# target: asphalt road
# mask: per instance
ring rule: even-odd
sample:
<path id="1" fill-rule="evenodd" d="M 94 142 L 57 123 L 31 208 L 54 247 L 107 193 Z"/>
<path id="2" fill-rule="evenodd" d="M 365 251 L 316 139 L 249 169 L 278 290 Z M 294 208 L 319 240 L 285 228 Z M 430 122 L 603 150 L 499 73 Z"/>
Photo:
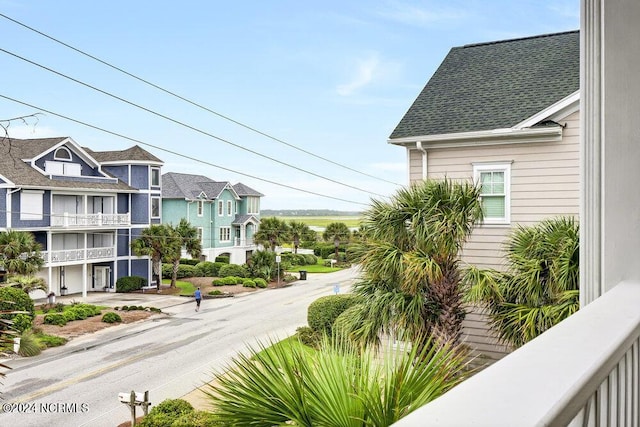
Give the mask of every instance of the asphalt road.
<path id="1" fill-rule="evenodd" d="M 87 337 L 75 339 L 63 347 L 47 350 L 37 357 L 16 359 L 3 362 L 12 367 L 0 386 L 0 404 L 4 412 L 0 414 L 0 426 L 20 427 L 25 426 L 115 426 L 131 417 L 128 406 L 119 402 L 117 393 L 135 391 L 140 392 L 149 391 L 151 404 L 156 404 L 165 399 L 182 397 L 211 379 L 215 372 L 221 372 L 239 351 L 246 351 L 248 345 L 256 346 L 258 342 L 276 341 L 292 334 L 297 327 L 305 325 L 308 305 L 321 296 L 334 294 L 336 284 L 340 284 L 340 292 L 347 292 L 358 272 L 354 269 L 328 274 L 309 274 L 307 281 L 298 281 L 290 287 L 262 291 L 233 298 L 204 300 L 200 312 L 195 312 L 195 303 L 190 299 L 182 300 L 176 297 L 162 309 L 172 315 L 161 319 L 110 328 Z M 149 295 L 151 305 L 157 295 Z"/>

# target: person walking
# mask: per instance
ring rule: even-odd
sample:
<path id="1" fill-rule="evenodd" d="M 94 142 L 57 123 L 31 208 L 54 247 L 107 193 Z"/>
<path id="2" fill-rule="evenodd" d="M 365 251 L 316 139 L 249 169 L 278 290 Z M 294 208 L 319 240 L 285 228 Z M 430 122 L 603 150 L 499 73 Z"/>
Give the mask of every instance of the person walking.
<path id="1" fill-rule="evenodd" d="M 200 289 L 200 287 L 198 287 L 194 294 L 195 299 L 196 303 L 196 307 L 195 312 L 199 311 L 201 301 L 202 297 Z"/>

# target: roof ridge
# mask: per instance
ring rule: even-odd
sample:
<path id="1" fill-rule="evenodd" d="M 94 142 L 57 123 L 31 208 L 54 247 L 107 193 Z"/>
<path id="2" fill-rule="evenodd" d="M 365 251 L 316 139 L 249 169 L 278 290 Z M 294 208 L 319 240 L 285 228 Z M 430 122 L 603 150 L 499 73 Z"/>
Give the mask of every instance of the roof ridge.
<path id="1" fill-rule="evenodd" d="M 462 46 L 461 48 L 466 48 L 482 46 L 519 41 L 533 39 L 543 38 L 556 36 L 575 33 L 579 33 L 579 30 L 573 30 L 567 31 L 554 33 L 550 33 L 538 35 L 509 39 L 500 40 L 487 42 L 468 44 Z"/>

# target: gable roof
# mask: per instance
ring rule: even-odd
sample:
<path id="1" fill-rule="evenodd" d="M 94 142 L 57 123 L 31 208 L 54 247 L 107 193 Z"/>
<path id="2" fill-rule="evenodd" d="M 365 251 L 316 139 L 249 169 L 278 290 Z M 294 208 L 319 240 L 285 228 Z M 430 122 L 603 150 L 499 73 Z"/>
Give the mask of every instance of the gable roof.
<path id="1" fill-rule="evenodd" d="M 137 145 L 135 145 L 125 150 L 105 151 L 93 151 L 87 148 L 84 148 L 88 153 L 92 155 L 95 159 L 104 164 L 116 163 L 127 162 L 125 163 L 138 162 L 161 164 L 163 163 L 162 161 L 144 149 Z"/>
<path id="2" fill-rule="evenodd" d="M 238 183 L 233 185 L 233 187 L 236 192 L 239 196 L 249 196 L 262 197 L 265 195 L 241 183 Z"/>
<path id="3" fill-rule="evenodd" d="M 207 199 L 212 200 L 218 198 L 224 189 L 229 189 L 237 199 L 238 197 L 251 195 L 262 196 L 261 194 L 240 183 L 232 186 L 229 182 L 223 181 L 215 181 L 203 175 L 188 174 L 172 172 L 168 172 L 162 175 L 162 198 L 194 199 L 198 198 L 203 192 L 206 195 Z"/>
<path id="4" fill-rule="evenodd" d="M 486 43 L 466 45 L 452 49 L 391 134 L 390 140 L 401 138 L 510 128 L 579 90 L 579 31 L 559 33 Z"/>
<path id="5" fill-rule="evenodd" d="M 78 146 L 68 137 L 28 139 L 0 138 L 0 177 L 17 187 L 48 189 L 54 188 L 69 189 L 95 189 L 125 191 L 131 191 L 136 190 L 118 179 L 103 180 L 97 179 L 89 181 L 50 179 L 48 175 L 41 173 L 24 160 L 32 160 L 49 151 L 67 141 L 66 145 L 78 150 L 77 154 L 86 158 L 93 156 L 88 152 L 82 153 L 84 149 Z M 112 177 L 108 174 L 104 173 L 105 177 Z"/>

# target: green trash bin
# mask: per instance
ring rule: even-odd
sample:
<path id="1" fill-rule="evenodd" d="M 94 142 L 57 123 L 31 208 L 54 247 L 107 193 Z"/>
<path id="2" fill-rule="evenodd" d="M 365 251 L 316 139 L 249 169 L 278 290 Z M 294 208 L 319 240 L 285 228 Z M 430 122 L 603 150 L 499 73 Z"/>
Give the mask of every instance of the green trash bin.
<path id="1" fill-rule="evenodd" d="M 307 271 L 305 270 L 299 270 L 300 280 L 307 280 Z"/>

